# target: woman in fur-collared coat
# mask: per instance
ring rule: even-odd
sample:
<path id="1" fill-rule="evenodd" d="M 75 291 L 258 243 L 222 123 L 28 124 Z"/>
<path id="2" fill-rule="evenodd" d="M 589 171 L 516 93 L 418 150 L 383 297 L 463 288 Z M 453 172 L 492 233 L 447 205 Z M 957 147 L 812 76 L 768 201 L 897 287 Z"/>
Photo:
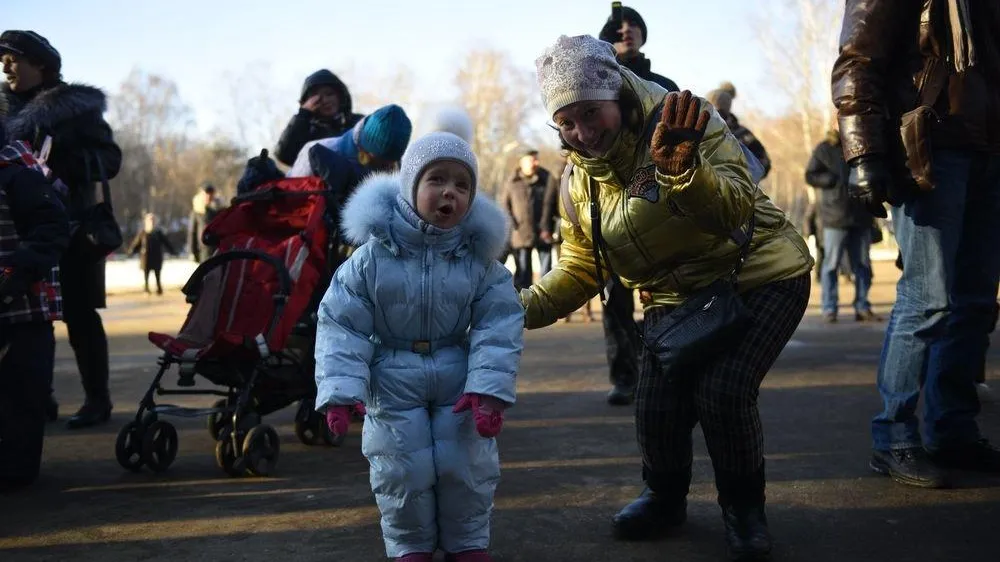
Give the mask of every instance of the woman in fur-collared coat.
<path id="1" fill-rule="evenodd" d="M 68 208 L 71 221 L 79 220 L 85 211 L 96 202 L 100 179 L 98 160 L 107 179 L 115 178 L 121 165 L 121 152 L 103 115 L 107 105 L 105 94 L 99 89 L 83 84 L 63 82 L 61 75 L 61 56 L 45 38 L 31 31 L 7 30 L 0 37 L 0 51 L 6 83 L 0 86 L 0 111 L 6 115 L 6 132 L 9 139 L 27 141 L 37 153 L 47 137 L 51 137 L 51 149 L 45 162 L 55 176 L 68 186 Z M 85 427 L 105 422 L 110 418 L 111 404 L 108 387 L 109 367 L 107 340 L 98 310 L 106 306 L 104 261 L 92 262 L 73 254 L 72 245 L 60 264 L 64 317 L 86 394 L 84 406 L 67 422 L 70 428 Z M 58 415 L 53 401 L 48 415 L 53 419 Z"/>

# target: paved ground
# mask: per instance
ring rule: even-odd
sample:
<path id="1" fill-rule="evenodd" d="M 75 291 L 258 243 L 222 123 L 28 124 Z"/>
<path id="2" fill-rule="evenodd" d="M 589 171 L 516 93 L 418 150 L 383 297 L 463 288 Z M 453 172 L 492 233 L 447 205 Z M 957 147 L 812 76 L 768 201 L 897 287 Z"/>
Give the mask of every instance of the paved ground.
<path id="1" fill-rule="evenodd" d="M 177 560 L 212 561 L 273 559 L 379 561 L 384 557 L 357 426 L 341 449 L 304 447 L 292 434 L 291 408 L 270 417 L 283 437 L 277 476 L 267 479 L 231 479 L 213 464 L 213 443 L 200 420 L 178 420 L 181 453 L 167 474 L 127 473 L 114 461 L 113 442 L 152 376 L 156 353 L 143 334 L 149 330 L 176 331 L 187 309 L 180 298 L 120 296 L 105 313 L 111 338 L 115 411 L 111 424 L 75 434 L 54 423 L 47 438 L 43 479 L 34 490 L 0 497 L 0 560 L 5 562 L 54 560 Z M 884 326 L 857 325 L 848 319 L 833 327 L 818 322 L 815 306 L 766 381 L 760 400 L 767 436 L 770 520 L 777 540 L 775 561 L 997 561 L 1000 479 L 962 474 L 955 490 L 925 491 L 902 487 L 867 471 L 868 421 L 880 403 L 872 384 Z M 720 521 L 711 478 L 711 466 L 699 437 L 696 441 L 696 469 L 687 528 L 667 540 L 640 544 L 618 544 L 610 538 L 608 518 L 639 491 L 639 466 L 630 409 L 604 405 L 606 386 L 600 324 L 573 323 L 528 333 L 517 405 L 501 437 L 503 477 L 496 504 L 493 548 L 498 561 L 713 561 L 725 559 Z M 65 412 L 72 413 L 82 399 L 70 351 L 60 330 L 56 388 Z M 884 263 L 878 265 L 874 300 L 879 310 L 888 312 L 896 270 Z M 985 432 L 1000 440 L 1000 404 L 986 404 L 981 418 Z M 994 355 L 989 376 L 1000 390 L 1000 369 Z M 207 398 L 188 401 L 209 405 Z"/>

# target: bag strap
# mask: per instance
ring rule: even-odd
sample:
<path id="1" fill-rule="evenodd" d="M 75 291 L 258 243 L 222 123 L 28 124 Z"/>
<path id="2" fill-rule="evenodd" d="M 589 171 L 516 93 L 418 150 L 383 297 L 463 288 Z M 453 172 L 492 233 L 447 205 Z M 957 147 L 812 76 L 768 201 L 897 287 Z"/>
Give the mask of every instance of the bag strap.
<path id="1" fill-rule="evenodd" d="M 942 61 L 935 57 L 928 57 L 925 61 L 925 70 L 922 83 L 918 92 L 919 105 L 924 106 L 933 107 L 941 93 L 947 84 L 949 75 L 947 65 Z"/>
<path id="2" fill-rule="evenodd" d="M 93 158 L 96 163 L 98 173 L 102 189 L 102 201 L 107 204 L 108 208 L 113 211 L 112 199 L 110 187 L 104 168 L 103 163 L 98 155 L 90 151 L 84 151 L 84 158 L 85 173 L 88 181 L 91 176 L 90 159 Z"/>
<path id="3" fill-rule="evenodd" d="M 562 175 L 560 183 L 560 196 L 563 208 L 565 209 L 566 217 L 574 226 L 580 226 L 578 215 L 570 194 L 570 183 L 573 172 L 575 166 L 571 163 L 567 163 Z"/>

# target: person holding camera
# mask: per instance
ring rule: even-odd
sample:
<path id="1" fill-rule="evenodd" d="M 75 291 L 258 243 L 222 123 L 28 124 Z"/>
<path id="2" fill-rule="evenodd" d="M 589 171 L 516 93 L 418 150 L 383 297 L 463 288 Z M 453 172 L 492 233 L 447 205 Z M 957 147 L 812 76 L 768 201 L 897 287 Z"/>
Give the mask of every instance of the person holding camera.
<path id="1" fill-rule="evenodd" d="M 607 396 L 607 402 L 612 405 L 628 405 L 633 402 L 638 373 L 638 343 L 627 325 L 623 325 L 619 319 L 632 320 L 635 309 L 635 293 L 616 281 L 612 281 L 610 292 L 602 315 L 610 380 L 612 387 Z M 648 29 L 644 20 L 635 9 L 612 2 L 612 13 L 598 35 L 600 39 L 613 45 L 617 62 L 644 80 L 649 80 L 663 87 L 669 92 L 678 91 L 678 86 L 673 80 L 651 71 L 651 63 L 640 50 L 647 40 Z"/>
<path id="2" fill-rule="evenodd" d="M 98 201 L 97 182 L 113 179 L 120 169 L 122 154 L 103 115 L 107 105 L 106 95 L 99 89 L 81 84 L 63 82 L 61 74 L 61 56 L 48 40 L 33 31 L 7 30 L 0 37 L 0 53 L 7 82 L 1 88 L 7 105 L 5 130 L 9 139 L 24 141 L 36 152 L 49 143 L 50 150 L 44 163 L 54 176 L 68 186 L 68 211 L 71 222 L 79 224 Z M 63 316 L 86 395 L 84 405 L 66 422 L 70 429 L 92 426 L 109 420 L 112 407 L 109 390 L 109 366 L 108 343 L 101 317 L 96 310 L 106 307 L 105 259 L 96 260 L 75 249 L 72 238 L 71 243 L 60 264 Z M 53 398 L 49 405 L 48 414 L 53 421 L 58 415 L 58 407 Z"/>
<path id="3" fill-rule="evenodd" d="M 871 469 L 906 485 L 933 488 L 947 486 L 946 470 L 958 468 L 1000 473 L 1000 451 L 983 438 L 976 420 L 980 408 L 975 381 L 982 368 L 994 323 L 1000 271 L 1000 222 L 1000 62 L 1000 3 L 959 0 L 926 0 L 922 2 L 899 2 L 888 0 L 847 0 L 838 57 L 832 72 L 832 94 L 838 113 L 844 157 L 850 166 L 849 189 L 875 216 L 887 217 L 885 204 L 889 202 L 903 266 L 876 376 L 884 408 L 872 421 Z M 922 433 L 916 410 L 919 401 L 924 405 Z"/>

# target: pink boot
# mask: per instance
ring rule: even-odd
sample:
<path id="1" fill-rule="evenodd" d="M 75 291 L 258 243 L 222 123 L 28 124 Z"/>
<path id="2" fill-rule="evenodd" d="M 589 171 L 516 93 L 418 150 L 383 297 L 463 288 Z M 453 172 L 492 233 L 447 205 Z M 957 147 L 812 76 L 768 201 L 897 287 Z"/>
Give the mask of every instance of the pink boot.
<path id="1" fill-rule="evenodd" d="M 474 550 L 454 554 L 450 553 L 446 554 L 445 558 L 445 562 L 493 562 L 492 557 L 484 550 Z"/>
<path id="2" fill-rule="evenodd" d="M 395 562 L 433 562 L 433 553 L 410 553 L 403 556 L 395 558 Z"/>

